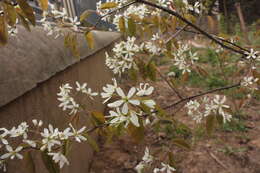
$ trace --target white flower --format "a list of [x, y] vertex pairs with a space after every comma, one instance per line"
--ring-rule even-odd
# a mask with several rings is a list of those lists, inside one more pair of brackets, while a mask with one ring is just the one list
[[137, 113], [133, 111], [130, 111], [130, 115], [125, 114], [122, 112], [121, 112], [119, 108], [116, 108], [116, 112], [114, 111], [109, 111], [110, 116], [106, 116], [106, 118], [112, 118], [109, 122], [111, 125], [116, 126], [117, 126], [122, 123], [125, 123], [125, 127], [127, 127], [130, 122], [137, 127], [141, 126], [140, 125], [138, 119]]
[[49, 5], [51, 8], [51, 12], [54, 16], [54, 18], [60, 18], [67, 19], [68, 18], [66, 9], [64, 8], [62, 8], [62, 11], [58, 11], [55, 6], [54, 4], [49, 3]]
[[153, 85], [152, 87], [151, 85], [150, 88], [148, 83], [143, 84], [145, 83], [140, 83], [140, 85], [138, 89], [137, 87], [137, 91], [136, 95], [139, 96], [146, 96], [151, 95], [154, 89]]
[[8, 144], [8, 142], [5, 138], [9, 133], [9, 131], [7, 129], [3, 128], [1, 128], [0, 131], [4, 131], [3, 132], [0, 136], [0, 139], [3, 144], [6, 145]]
[[252, 77], [254, 76], [250, 76], [248, 77], [244, 77], [242, 81], [241, 82], [241, 86], [248, 87], [250, 89], [255, 90], [259, 89], [257, 87], [253, 86], [259, 79], [257, 78]]
[[52, 156], [52, 160], [53, 159], [55, 163], [58, 163], [60, 168], [62, 168], [64, 165], [65, 164], [69, 165], [69, 162], [65, 156], [60, 152], [56, 153], [48, 153], [48, 155]]
[[73, 100], [72, 99], [71, 103], [72, 104], [67, 107], [72, 110], [71, 111], [69, 114], [72, 115], [76, 114], [79, 110], [80, 108], [79, 104], [78, 104]]
[[110, 56], [107, 52], [106, 55], [106, 64], [111, 70], [112, 68], [113, 73], [117, 74], [121, 75], [120, 74], [124, 72], [128, 69], [131, 69], [132, 67], [136, 67], [136, 65], [134, 61], [134, 55], [140, 51], [140, 47], [136, 44], [135, 45], [136, 38], [134, 37], [129, 37], [128, 36], [127, 41], [122, 41], [116, 44], [112, 50], [113, 52], [113, 56]]
[[36, 142], [31, 140], [23, 140], [23, 142], [34, 148], [36, 147]]
[[45, 128], [44, 127], [44, 131], [41, 134], [42, 138], [43, 136], [42, 143], [42, 147], [40, 149], [43, 151], [47, 148], [49, 152], [50, 152], [53, 146], [56, 145], [61, 145], [61, 143], [58, 139], [59, 131], [56, 127], [55, 130], [51, 124], [49, 124], [49, 129]]
[[164, 164], [162, 161], [161, 166], [162, 164], [162, 168], [158, 169], [160, 168], [155, 168], [153, 172], [154, 173], [163, 172], [167, 173], [171, 173], [175, 171], [176, 171], [176, 169], [167, 164]]
[[132, 5], [128, 8], [127, 9], [124, 13], [125, 18], [126, 17], [130, 17], [128, 16], [133, 15], [137, 16], [141, 19], [143, 19], [148, 13], [149, 15], [149, 11], [146, 6], [147, 5], [141, 4], [143, 5], [137, 5], [139, 6]]
[[6, 145], [6, 150], [9, 152], [1, 156], [1, 159], [6, 159], [10, 157], [10, 159], [14, 159], [16, 157], [19, 159], [23, 159], [23, 156], [17, 152], [20, 152], [23, 148], [22, 146], [18, 146], [14, 151], [13, 149], [10, 145]]
[[230, 107], [229, 106], [224, 104], [226, 101], [226, 96], [223, 96], [222, 100], [221, 97], [218, 95], [216, 95], [213, 100], [213, 101], [209, 102], [211, 103], [206, 104], [204, 115], [205, 117], [211, 114], [212, 112], [223, 117], [223, 123], [226, 123], [226, 121], [230, 121], [232, 117], [233, 116], [229, 114], [224, 110]]
[[72, 125], [73, 124], [69, 124], [72, 130], [72, 135], [75, 139], [76, 141], [80, 143], [81, 141], [85, 141], [88, 139], [82, 135], [86, 128], [84, 125], [80, 130], [76, 130]]
[[26, 122], [22, 122], [17, 128], [14, 127], [9, 131], [10, 137], [14, 137], [23, 136], [24, 139], [26, 139], [28, 135], [27, 136], [28, 127], [29, 127]]
[[190, 110], [197, 110], [200, 106], [199, 102], [196, 100], [192, 101], [194, 100], [190, 100], [185, 106], [186, 107]]
[[245, 51], [244, 53], [248, 56], [245, 58], [250, 59], [259, 59], [258, 55], [259, 53], [259, 51], [253, 51], [255, 50], [251, 48], [250, 51], [250, 52]]
[[134, 169], [138, 172], [136, 173], [143, 173], [143, 170], [145, 167], [146, 166], [144, 162], [141, 162], [137, 165], [136, 165]]
[[149, 41], [145, 43], [145, 47], [148, 51], [150, 53], [154, 55], [160, 55], [160, 54], [162, 51], [162, 49], [158, 46], [157, 45], [150, 41]]
[[77, 80], [76, 83], [76, 87], [77, 85], [76, 90], [76, 91], [81, 92], [83, 93], [87, 91], [86, 86], [87, 88], [87, 83], [83, 83], [81, 86], [80, 84]]
[[8, 34], [11, 36], [15, 36], [13, 37], [17, 36], [18, 32], [18, 31], [17, 27], [9, 27], [8, 25]]
[[58, 137], [59, 135], [60, 140], [67, 140], [71, 135], [72, 137], [73, 133], [71, 133], [71, 128], [66, 128], [63, 132], [59, 132]]
[[[59, 107], [62, 107], [63, 111], [67, 111], [65, 110], [69, 109], [71, 110], [69, 114], [72, 115], [70, 114], [75, 114], [79, 111], [80, 107], [79, 104], [76, 103], [73, 97], [70, 96], [70, 91], [71, 93], [72, 88], [69, 84], [65, 84], [60, 87], [60, 91], [57, 95], [59, 96], [58, 99], [61, 103], [60, 102]], [[78, 87], [77, 89], [79, 89]]]
[[6, 163], [5, 160], [0, 160], [0, 170], [3, 170], [1, 171], [6, 172], [7, 171], [6, 167]]
[[92, 89], [91, 88], [87, 88], [87, 83], [83, 83], [81, 86], [80, 84], [77, 80], [76, 83], [77, 86], [76, 91], [81, 92], [88, 95], [92, 100], [93, 98], [93, 96], [97, 96], [99, 94], [96, 92], [92, 92]]
[[77, 16], [73, 18], [69, 18], [69, 20], [71, 23], [72, 27], [74, 31], [78, 31], [78, 26], [80, 25], [80, 21], [78, 21], [78, 17]]
[[189, 58], [191, 59], [191, 63], [194, 64], [194, 62], [198, 60], [199, 58], [197, 56], [197, 52], [193, 53], [190, 51], [189, 52]]
[[115, 92], [117, 87], [117, 83], [115, 79], [113, 77], [112, 81], [113, 79], [113, 85], [109, 84], [108, 84], [102, 88], [104, 92], [101, 93], [101, 97], [105, 99], [106, 100], [102, 103], [105, 103], [112, 98], [112, 97]]
[[122, 110], [123, 113], [126, 114], [128, 113], [128, 104], [131, 104], [137, 106], [135, 105], [140, 105], [140, 101], [136, 99], [131, 99], [131, 97], [133, 97], [136, 91], [136, 88], [134, 87], [132, 87], [129, 91], [127, 95], [128, 96], [126, 96], [121, 88], [116, 88], [116, 92], [121, 98], [121, 99], [116, 101], [112, 103], [110, 103], [109, 102], [108, 107], [115, 108], [113, 107], [118, 107], [122, 105], [123, 105]]
[[226, 101], [226, 96], [223, 96], [222, 100], [219, 95], [216, 95], [214, 99], [213, 98], [214, 105], [220, 114], [223, 114], [224, 110], [222, 109], [229, 108], [229, 106], [224, 104]]
[[148, 163], [152, 162], [154, 158], [152, 158], [154, 157], [150, 155], [149, 149], [147, 146], [145, 149], [145, 153], [142, 159], [145, 163]]
[[159, 33], [155, 33], [157, 34], [153, 34], [151, 39], [152, 41], [156, 41], [160, 39]]
[[43, 125], [43, 121], [41, 120], [37, 121], [39, 120], [33, 119], [32, 121], [33, 125], [37, 127], [41, 127]]
[[143, 100], [142, 103], [146, 105], [148, 107], [152, 109], [154, 109], [156, 104], [154, 100]]
[[170, 72], [166, 75], [169, 77], [175, 77], [176, 76], [175, 72]]

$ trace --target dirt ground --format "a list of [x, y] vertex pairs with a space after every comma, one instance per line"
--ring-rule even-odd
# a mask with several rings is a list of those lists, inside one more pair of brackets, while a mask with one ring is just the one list
[[[234, 130], [226, 131], [219, 129], [210, 137], [206, 135], [202, 136], [192, 147], [191, 150], [182, 149], [174, 145], [170, 145], [170, 150], [173, 154], [176, 165], [177, 173], [260, 173], [260, 105], [259, 101], [253, 100], [247, 116], [244, 122], [243, 130]], [[136, 172], [134, 168], [143, 156], [145, 147], [148, 145], [151, 151], [155, 151], [159, 149], [169, 142], [169, 139], [165, 133], [160, 133], [156, 135], [151, 131], [145, 131], [145, 140], [142, 144], [137, 144], [128, 136], [120, 137], [120, 139], [115, 139], [111, 144], [105, 144], [102, 138], [100, 140], [101, 147], [100, 152], [96, 153], [92, 163], [91, 173], [132, 173]], [[168, 105], [177, 99], [168, 86], [161, 81], [152, 84], [155, 88], [154, 98], [161, 107]], [[191, 127], [195, 126], [194, 125], [190, 117], [181, 114], [175, 118]], [[161, 158], [163, 153], [160, 153], [156, 155]], [[167, 111], [171, 112], [176, 111], [172, 109]], [[191, 93], [186, 92], [188, 96]], [[187, 87], [186, 91], [190, 91]]]

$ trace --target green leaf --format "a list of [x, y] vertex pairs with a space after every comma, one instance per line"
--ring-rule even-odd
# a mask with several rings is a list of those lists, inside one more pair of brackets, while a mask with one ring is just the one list
[[218, 123], [218, 124], [222, 126], [223, 124], [223, 116], [219, 115], [218, 116], [217, 114], [216, 119]]
[[145, 80], [147, 78], [146, 65], [143, 61], [137, 61], [137, 65], [140, 73], [141, 73], [143, 79]]
[[70, 33], [69, 33], [65, 35], [64, 42], [64, 46], [67, 48], [69, 48], [70, 44], [70, 41], [71, 37]]
[[47, 11], [48, 9], [48, 0], [39, 0], [40, 5], [43, 11]]
[[173, 158], [173, 154], [174, 153], [170, 152], [168, 154], [169, 161], [169, 165], [173, 167], [177, 167], [175, 165], [174, 156]]
[[191, 147], [185, 140], [181, 139], [173, 139], [173, 144], [175, 144], [175, 145], [184, 149], [190, 150], [191, 148]]
[[63, 155], [68, 156], [69, 152], [71, 148], [71, 142], [69, 140], [65, 140], [67, 141], [64, 141], [63, 150]]
[[36, 22], [35, 17], [33, 10], [33, 8], [28, 4], [26, 0], [17, 0], [18, 5], [19, 5], [27, 19], [31, 22], [31, 24], [35, 26]]
[[95, 44], [93, 33], [90, 31], [89, 31], [85, 33], [85, 38], [87, 42], [89, 48], [92, 49], [94, 48], [94, 44]]
[[129, 71], [129, 73], [128, 73], [131, 80], [134, 80], [132, 81], [137, 82], [138, 78], [138, 74], [137, 70], [136, 70], [133, 68], [132, 67]]
[[24, 16], [19, 13], [18, 14], [18, 15], [23, 26], [29, 31], [31, 31], [30, 26], [27, 20], [26, 21], [26, 17], [25, 19]]
[[123, 16], [122, 15], [119, 19], [119, 28], [121, 32], [125, 32], [126, 30], [125, 24], [125, 20]]
[[2, 14], [0, 17], [0, 45], [5, 45], [8, 41], [8, 34], [7, 27], [6, 23], [5, 18]]
[[149, 78], [153, 81], [156, 81], [156, 66], [154, 62], [155, 61], [151, 61], [147, 66], [147, 74]]
[[97, 152], [99, 152], [99, 150], [100, 150], [98, 145], [96, 141], [89, 135], [88, 134], [84, 134], [84, 135], [87, 139], [87, 141], [93, 149]]
[[[129, 123], [128, 128], [128, 132], [135, 141], [136, 142], [138, 143], [143, 141], [144, 137], [144, 128], [142, 124], [144, 123], [140, 122], [140, 127], [137, 127], [131, 123]], [[141, 121], [140, 118], [139, 121]]]
[[12, 5], [8, 4], [4, 4], [5, 14], [6, 12], [7, 21], [10, 26], [14, 26], [16, 24], [17, 14], [15, 9]]
[[113, 2], [105, 2], [107, 3], [102, 3], [100, 8], [103, 9], [108, 9], [117, 7], [117, 3]]
[[36, 171], [35, 164], [30, 151], [26, 151], [28, 152], [24, 153], [25, 168], [26, 168], [27, 173], [36, 173]]
[[207, 115], [206, 122], [206, 131], [209, 136], [211, 136], [212, 132], [214, 131], [216, 118], [215, 115], [209, 115], [208, 117]]
[[128, 21], [128, 31], [130, 36], [134, 36], [136, 32], [136, 25], [133, 19], [131, 18], [129, 18]]
[[98, 125], [100, 124], [104, 124], [105, 122], [105, 117], [103, 113], [102, 112], [98, 112], [94, 111], [92, 112], [91, 113], [92, 117]]
[[53, 158], [46, 153], [48, 152], [41, 152], [42, 159], [45, 166], [49, 173], [60, 173], [60, 169], [58, 165], [59, 164], [53, 163], [55, 162], [51, 159]]
[[88, 18], [90, 14], [95, 13], [97, 12], [94, 10], [85, 10], [80, 16], [80, 22], [82, 22], [87, 18]]

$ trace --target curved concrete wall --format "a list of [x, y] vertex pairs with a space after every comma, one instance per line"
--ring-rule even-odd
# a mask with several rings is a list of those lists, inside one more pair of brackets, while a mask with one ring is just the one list
[[[63, 40], [55, 40], [46, 37], [44, 33], [37, 27], [32, 33], [23, 33], [18, 40], [11, 40], [7, 47], [1, 48], [0, 61], [2, 61], [0, 69], [0, 92], [1, 96], [0, 119], [0, 127], [10, 128], [19, 124], [23, 121], [31, 122], [32, 119], [43, 119], [45, 127], [49, 123], [62, 129], [68, 121], [68, 116], [61, 109], [57, 107], [59, 103], [55, 94], [59, 91], [59, 86], [63, 83], [87, 82], [89, 87], [96, 91], [101, 91], [102, 86], [111, 82], [111, 74], [105, 66], [104, 52], [111, 48], [113, 41], [117, 40], [120, 36], [114, 33], [98, 32], [95, 33], [96, 46], [94, 50], [89, 50], [85, 45], [81, 50], [83, 53], [81, 59], [77, 60], [68, 53], [63, 46]], [[62, 173], [88, 173], [89, 165], [94, 151], [86, 144], [75, 144], [69, 157], [70, 165], [63, 168]], [[27, 173], [24, 162], [16, 160], [8, 164], [8, 173]], [[87, 101], [86, 104], [89, 110], [97, 110], [102, 111], [104, 107], [99, 97], [95, 102]], [[47, 173], [41, 159], [40, 155], [34, 152], [33, 157], [36, 161], [36, 167], [37, 173]], [[89, 124], [84, 115], [80, 115], [80, 126]]]

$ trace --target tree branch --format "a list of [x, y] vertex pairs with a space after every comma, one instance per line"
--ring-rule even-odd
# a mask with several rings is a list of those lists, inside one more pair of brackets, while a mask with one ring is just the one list
[[240, 85], [240, 81], [239, 83], [232, 85], [224, 87], [218, 88], [211, 90], [195, 95], [188, 97], [187, 97], [176, 102], [172, 104], [162, 108], [167, 109], [168, 109], [178, 105], [178, 104], [194, 99], [198, 97], [199, 97], [212, 93], [219, 91], [225, 90], [237, 87], [241, 86]]
[[222, 42], [215, 38], [210, 34], [203, 30], [199, 27], [189, 21], [178, 13], [174, 11], [167, 8], [163, 7], [151, 2], [144, 0], [136, 0], [136, 2], [148, 5], [149, 6], [159, 9], [168, 13], [178, 18], [201, 33], [203, 35], [204, 35], [216, 43], [222, 46], [222, 47], [245, 56], [245, 55], [244, 51], [238, 50], [237, 50], [222, 43]]

